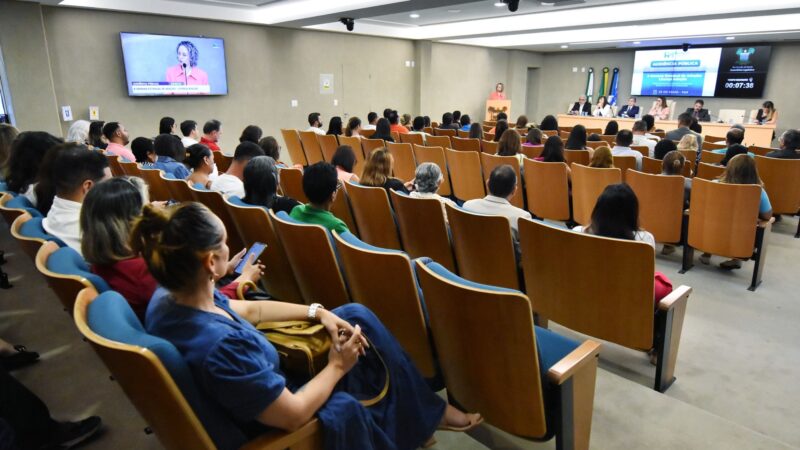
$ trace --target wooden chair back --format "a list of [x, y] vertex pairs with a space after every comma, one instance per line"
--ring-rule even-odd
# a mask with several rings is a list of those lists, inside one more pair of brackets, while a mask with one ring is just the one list
[[373, 150], [380, 148], [385, 148], [385, 141], [381, 139], [361, 139], [362, 148], [364, 153], [365, 161], [369, 159], [369, 157]]
[[188, 180], [178, 179], [164, 178], [162, 173], [163, 181], [167, 188], [170, 194], [170, 198], [179, 202], [189, 202], [194, 201], [194, 197], [187, 181]]
[[[430, 267], [418, 262], [417, 273], [429, 314], [431, 331], [448, 391], [467, 411], [479, 411], [488, 422], [510, 433], [530, 438], [543, 437], [547, 432], [544, 401], [530, 301], [523, 293], [472, 288], [453, 282], [432, 271]], [[496, 327], [487, 327], [486, 323], [503, 324]], [[502, 374], [502, 383], [497, 382], [498, 374]], [[503, 351], [498, 351], [498, 345], [502, 346]]]
[[582, 225], [588, 225], [591, 220], [591, 215], [598, 197], [608, 185], [622, 183], [621, 169], [617, 168], [593, 168], [574, 163], [572, 166], [572, 187], [573, 209], [574, 221]]
[[564, 157], [568, 166], [572, 167], [574, 164], [578, 164], [588, 166], [591, 160], [590, 154], [588, 150], [564, 150]]
[[400, 250], [402, 249], [393, 213], [386, 190], [381, 187], [372, 187], [351, 183], [345, 183], [355, 221], [357, 225], [360, 239], [372, 245], [383, 248]]
[[764, 156], [771, 152], [781, 150], [778, 148], [765, 147], [752, 145], [748, 147], [748, 151], [755, 154], [755, 155]]
[[220, 151], [212, 151], [213, 159], [218, 171], [222, 173], [227, 172], [233, 160], [233, 156], [227, 155]]
[[433, 135], [433, 127], [424, 127], [422, 131], [429, 135]]
[[587, 141], [586, 144], [587, 147], [594, 149], [605, 146], [609, 146], [609, 143], [608, 143], [604, 141]]
[[290, 168], [279, 168], [279, 177], [280, 185], [284, 195], [305, 204], [309, 202], [303, 190], [302, 181], [303, 173], [300, 169]]
[[586, 130], [587, 136], [593, 134], [598, 134], [598, 135], [602, 134], [604, 130], [601, 128], [588, 128], [587, 126]]
[[356, 162], [353, 168], [353, 173], [360, 177], [363, 172], [363, 169], [366, 161], [364, 151], [362, 147], [362, 138], [355, 137], [339, 136], [338, 140], [340, 145], [348, 145], [352, 148], [356, 158]]
[[418, 133], [406, 133], [400, 135], [400, 143], [415, 144], [420, 145], [424, 145], [423, 135]]
[[563, 140], [569, 139], [568, 138], [571, 133], [571, 131], [559, 131], [559, 137]]
[[336, 247], [353, 301], [364, 305], [373, 312], [397, 339], [421, 373], [426, 378], [434, 378], [437, 374], [435, 358], [413, 267], [408, 255], [399, 251], [386, 251], [355, 244], [353, 239], [334, 233]]
[[395, 143], [387, 142], [386, 145], [387, 150], [392, 154], [394, 160], [393, 175], [397, 178], [405, 182], [412, 181], [415, 177], [416, 163], [412, 146], [412, 144], [406, 143]]
[[428, 136], [426, 139], [426, 146], [438, 147], [447, 148], [451, 148], [452, 146], [451, 141], [449, 136], [444, 135], [440, 136]]
[[676, 243], [680, 241], [684, 206], [684, 178], [680, 176], [670, 176], [644, 173], [629, 169], [626, 181], [636, 194], [639, 206], [639, 226], [653, 234], [654, 238], [658, 242]]
[[[645, 156], [642, 159], [642, 172], [644, 173], [657, 175], [662, 173], [663, 161]], [[616, 160], [615, 163], [616, 166]]]
[[703, 150], [701, 153], [701, 161], [708, 164], [718, 164], [724, 159], [725, 155], [724, 153], [715, 153], [711, 151]]
[[481, 168], [481, 160], [478, 152], [465, 152], [449, 149], [445, 149], [447, 164], [450, 173], [453, 195], [460, 200], [465, 201], [485, 197], [485, 190]]
[[767, 193], [772, 206], [773, 214], [781, 214], [796, 215], [800, 209], [800, 159], [782, 159], [772, 158], [756, 155], [755, 159], [759, 176], [764, 184], [764, 188]]
[[495, 139], [495, 133], [491, 133], [487, 132], [485, 133], [484, 134], [483, 139], [490, 142], [497, 142], [493, 139]]
[[630, 148], [632, 150], [637, 151], [644, 156], [648, 156], [649, 154], [649, 148], [645, 145], [631, 145]]
[[34, 218], [27, 212], [23, 212], [10, 224], [10, 232], [25, 253], [35, 262], [37, 253], [46, 240], [38, 237], [27, 236], [22, 233], [23, 225]]
[[[653, 347], [654, 311], [654, 283], [655, 259], [654, 250], [648, 243], [601, 237], [550, 226], [541, 222], [520, 218], [519, 229], [526, 286], [535, 312], [572, 330], [639, 350], [647, 350]], [[609, 276], [609, 274], [624, 274], [624, 276]]]
[[605, 142], [610, 146], [608, 147], [613, 147], [616, 141], [616, 135], [601, 135], [603, 134], [599, 135], [600, 139]]
[[341, 188], [334, 199], [330, 210], [332, 214], [344, 222], [352, 234], [359, 236], [357, 226], [355, 221], [347, 192], [347, 183], [343, 183]]
[[451, 137], [452, 145], [454, 150], [465, 151], [471, 151], [480, 152], [481, 148], [480, 139], [475, 139], [455, 137]]
[[666, 131], [662, 130], [655, 130], [648, 132], [651, 134], [657, 136], [661, 139], [665, 139], [666, 137]]
[[569, 186], [567, 168], [566, 163], [553, 163], [536, 161], [529, 159], [523, 160], [525, 190], [527, 195], [528, 209], [534, 216], [546, 219], [564, 221], [570, 219], [569, 194]]
[[714, 182], [697, 177], [693, 179], [688, 231], [688, 242], [691, 247], [710, 253], [730, 258], [750, 258], [753, 254], [756, 232], [761, 191], [761, 187], [757, 185], [737, 185]]
[[485, 140], [489, 138], [481, 140], [481, 152], [489, 154], [496, 154], [498, 150], [499, 143], [491, 140]]
[[490, 132], [491, 130], [495, 128], [495, 125], [489, 125], [483, 124], [485, 125], [482, 125], [483, 132], [486, 133]]
[[519, 290], [520, 286], [512, 234], [509, 220], [505, 217], [475, 214], [462, 209], [446, 205], [447, 214], [451, 231], [456, 264], [462, 277], [475, 282]]
[[694, 164], [696, 164], [697, 160], [697, 153], [696, 151], [688, 150], [679, 150], [686, 160], [690, 161]]
[[543, 150], [544, 146], [542, 145], [530, 146], [526, 145], [522, 145], [520, 151], [525, 156], [530, 159], [534, 159], [540, 156]]
[[117, 155], [105, 154], [111, 172], [113, 176], [120, 176], [125, 174], [120, 163], [120, 161]]
[[334, 308], [346, 304], [351, 300], [336, 257], [328, 230], [320, 225], [298, 223], [284, 214], [276, 215], [274, 211], [268, 211], [277, 235], [284, 247], [288, 261], [295, 275], [303, 299], [306, 304], [325, 302], [326, 307]]
[[558, 132], [567, 132], [567, 133], [571, 132], [574, 127], [572, 126], [558, 126]]
[[360, 132], [360, 135], [364, 138], [369, 138], [377, 131], [373, 129], [371, 130], [363, 130], [363, 128]]
[[469, 138], [470, 133], [469, 131], [459, 130], [457, 132], [457, 137], [462, 138]]
[[711, 180], [715, 179], [719, 177], [724, 173], [725, 167], [716, 165], [709, 164], [701, 161], [698, 165], [697, 171], [694, 178], [698, 178], [707, 180]]
[[228, 211], [224, 197], [219, 192], [208, 190], [203, 190], [190, 186], [190, 189], [196, 201], [202, 203], [212, 211], [223, 223], [227, 231], [227, 244], [230, 250], [230, 254], [234, 255], [244, 248], [244, 245], [237, 229], [236, 224]]
[[452, 137], [457, 135], [456, 130], [452, 129], [446, 129], [436, 128], [433, 130], [435, 136], [447, 136]]
[[636, 170], [636, 158], [633, 156], [613, 156], [613, 163], [615, 167], [621, 170], [622, 182], [626, 182], [626, 172], [629, 170]]
[[324, 160], [323, 153], [317, 138], [318, 134], [312, 131], [299, 131], [298, 134], [309, 165], [311, 165]]
[[491, 130], [491, 128], [496, 126], [497, 121], [487, 120], [486, 120], [482, 122], [482, 126], [488, 126]]
[[702, 146], [701, 150], [708, 151], [727, 148], [727, 144], [717, 144], [706, 140], [702, 144]]
[[283, 138], [291, 160], [292, 164], [299, 164], [303, 166], [310, 165], [307, 159], [297, 130], [293, 129], [280, 129]]
[[722, 136], [705, 135], [703, 138], [703, 142], [714, 143], [712, 142], [726, 141], [726, 137]]
[[141, 170], [137, 162], [133, 162], [119, 161], [122, 171], [125, 175], [132, 176], [136, 176], [141, 178]]
[[226, 203], [226, 207], [235, 224], [244, 245], [248, 248], [252, 247], [254, 243], [259, 242], [268, 245], [259, 258], [267, 268], [262, 279], [267, 292], [278, 300], [295, 303], [303, 303], [303, 299], [294, 273], [289, 263], [287, 255], [281, 240], [279, 240], [266, 209], [258, 206], [245, 206], [242, 202], [234, 204], [229, 199]]
[[336, 135], [316, 135], [317, 140], [322, 153], [322, 156], [326, 162], [331, 162], [339, 144], [338, 140]]
[[521, 185], [522, 179], [519, 160], [516, 156], [500, 156], [484, 153], [480, 153], [480, 159], [483, 172], [483, 186], [486, 186], [490, 177], [492, 171], [497, 167], [503, 165], [510, 165], [514, 170], [517, 178], [518, 188], [509, 201], [512, 205], [523, 209], [525, 208], [524, 201], [523, 189]]
[[390, 195], [396, 216], [398, 227], [404, 250], [411, 258], [429, 257], [452, 271], [456, 270], [454, 256], [447, 223], [439, 200], [430, 198], [415, 198], [392, 191]]
[[149, 197], [151, 201], [167, 201], [171, 199], [171, 193], [168, 188], [165, 180], [162, 176], [162, 171], [158, 169], [143, 169], [141, 172], [141, 176], [147, 184], [149, 189]]
[[[400, 133], [396, 131], [390, 131], [390, 135], [394, 141], [395, 142], [400, 142]], [[403, 133], [406, 134], [408, 133]]]
[[438, 165], [443, 175], [443, 181], [439, 188], [439, 194], [443, 196], [448, 196], [452, 195], [452, 190], [446, 158], [443, 147], [420, 146], [416, 144], [412, 145], [415, 159], [417, 165], [427, 162], [431, 162]]

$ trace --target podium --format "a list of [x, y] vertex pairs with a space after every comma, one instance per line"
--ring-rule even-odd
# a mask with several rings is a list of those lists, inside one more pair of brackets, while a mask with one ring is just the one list
[[501, 112], [506, 113], [510, 118], [510, 110], [511, 100], [487, 100], [486, 104], [486, 108], [485, 121], [496, 121], [497, 114]]

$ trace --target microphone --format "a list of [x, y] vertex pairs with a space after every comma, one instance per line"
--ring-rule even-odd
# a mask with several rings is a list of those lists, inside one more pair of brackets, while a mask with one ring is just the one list
[[182, 65], [185, 81], [185, 85], [188, 85], [188, 76], [186, 72], [187, 66], [187, 64], [186, 63], [182, 63]]

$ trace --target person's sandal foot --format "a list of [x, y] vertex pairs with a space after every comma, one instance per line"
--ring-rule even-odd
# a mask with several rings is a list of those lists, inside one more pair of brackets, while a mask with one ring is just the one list
[[34, 363], [39, 359], [40, 355], [36, 352], [28, 351], [24, 345], [14, 345], [15, 353], [0, 357], [0, 365], [6, 370], [10, 371], [24, 367]]
[[710, 254], [702, 254], [699, 258], [700, 262], [703, 264], [708, 265], [710, 264], [711, 256]]
[[675, 251], [675, 247], [671, 245], [664, 245], [661, 253], [663, 255], [670, 255], [674, 253]]
[[460, 432], [466, 432], [471, 430], [480, 425], [483, 421], [482, 416], [478, 413], [465, 413], [468, 420], [467, 425], [461, 427], [448, 425], [444, 424], [438, 426], [439, 430], [447, 431]]
[[719, 267], [726, 270], [740, 269], [742, 265], [741, 266], [741, 261], [733, 259], [720, 263]]
[[49, 449], [70, 449], [85, 441], [97, 433], [100, 429], [102, 425], [102, 421], [100, 417], [96, 416], [92, 416], [77, 422], [60, 422], [57, 427], [55, 434], [47, 445], [42, 448]]

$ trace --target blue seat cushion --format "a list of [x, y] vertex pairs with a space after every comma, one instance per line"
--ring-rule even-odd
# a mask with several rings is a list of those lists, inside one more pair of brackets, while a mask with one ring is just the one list
[[49, 256], [46, 263], [48, 269], [58, 274], [73, 275], [85, 278], [92, 284], [99, 293], [105, 292], [110, 289], [106, 281], [99, 276], [91, 272], [89, 267], [85, 261], [79, 253], [73, 249], [65, 246], [58, 249]]
[[[246, 207], [251, 207], [254, 206], [244, 202], [240, 197], [236, 196], [229, 196], [227, 200], [232, 204], [237, 206]], [[195, 188], [196, 187], [200, 184], [195, 184]]]
[[454, 274], [438, 263], [434, 262], [425, 264], [435, 273], [450, 281], [475, 289], [480, 289], [498, 292], [522, 294], [520, 291], [512, 289], [477, 283], [463, 278]]
[[96, 298], [90, 305], [87, 312], [87, 323], [96, 334], [114, 341], [146, 348], [156, 355], [169, 373], [216, 445], [220, 449], [238, 449], [247, 439], [243, 431], [226, 416], [219, 412], [221, 408], [210, 401], [200, 393], [187, 364], [174, 345], [165, 340], [147, 333], [138, 318], [123, 297], [115, 291], [107, 291]]
[[61, 247], [66, 247], [65, 243], [55, 236], [50, 234], [45, 231], [42, 224], [43, 220], [43, 217], [34, 217], [22, 224], [19, 231], [22, 236], [30, 238], [35, 238], [56, 242]]
[[25, 197], [19, 194], [7, 202], [5, 206], [8, 208], [17, 209], [21, 209], [26, 211], [33, 217], [43, 217], [42, 213]]

